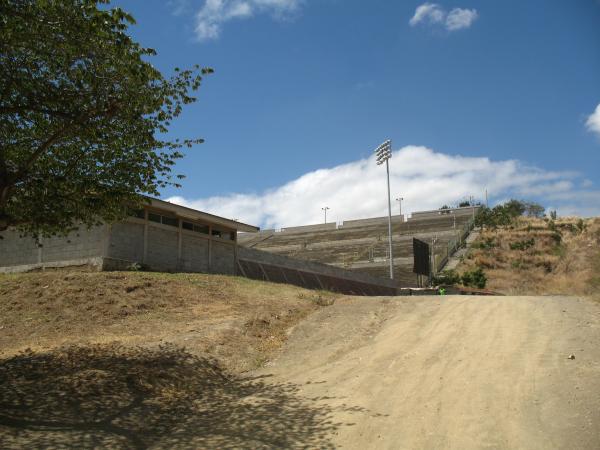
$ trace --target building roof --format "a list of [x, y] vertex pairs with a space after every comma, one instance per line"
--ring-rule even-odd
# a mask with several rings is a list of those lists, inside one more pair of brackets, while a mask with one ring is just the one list
[[179, 217], [188, 219], [208, 222], [218, 224], [237, 231], [250, 232], [257, 232], [261, 228], [240, 222], [214, 215], [194, 209], [186, 207], [162, 200], [148, 197], [149, 205], [150, 206], [173, 213]]

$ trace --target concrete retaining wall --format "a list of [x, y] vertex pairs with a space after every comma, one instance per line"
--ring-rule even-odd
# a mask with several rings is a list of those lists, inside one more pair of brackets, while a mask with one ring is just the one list
[[301, 226], [281, 228], [281, 232], [286, 232], [290, 233], [295, 232], [299, 233], [308, 232], [335, 230], [337, 229], [337, 224], [334, 222], [330, 223]]
[[[352, 220], [348, 220], [343, 222], [342, 227], [345, 228], [361, 227], [377, 225], [388, 225], [388, 217], [379, 217], [377, 218], [373, 218]], [[392, 221], [392, 224], [400, 223], [404, 223], [404, 216], [396, 215], [391, 217]]]
[[425, 211], [413, 212], [411, 217], [409, 221], [415, 220], [437, 218], [446, 216], [451, 217], [452, 215], [459, 216], [468, 216], [473, 215], [473, 209], [476, 215], [481, 206], [476, 206], [474, 207], [467, 207], [453, 208], [445, 210], [435, 210]]
[[244, 247], [238, 247], [239, 269], [240, 274], [250, 278], [292, 284], [311, 289], [325, 289], [353, 295], [396, 295], [398, 291], [398, 284], [393, 280], [388, 280], [374, 277], [361, 273], [353, 272], [329, 265], [304, 260], [300, 260]]

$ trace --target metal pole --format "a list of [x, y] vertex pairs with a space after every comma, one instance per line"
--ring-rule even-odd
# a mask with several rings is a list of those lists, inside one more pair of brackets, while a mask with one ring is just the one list
[[330, 209], [327, 205], [326, 207], [323, 207], [322, 209], [324, 212], [324, 222], [326, 225], [327, 221], [327, 210]]
[[388, 222], [389, 244], [389, 249], [390, 279], [394, 279], [393, 270], [393, 256], [392, 237], [392, 233], [391, 210], [391, 197], [390, 190], [389, 167], [389, 159], [386, 159], [387, 182], [388, 202]]

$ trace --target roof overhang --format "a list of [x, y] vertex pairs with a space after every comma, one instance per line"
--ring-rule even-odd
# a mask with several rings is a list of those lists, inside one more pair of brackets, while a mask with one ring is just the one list
[[147, 197], [149, 201], [149, 206], [166, 211], [168, 211], [178, 216], [178, 217], [218, 224], [233, 230], [247, 232], [257, 232], [261, 228], [250, 225], [197, 210], [179, 205], [173, 203], [158, 199]]

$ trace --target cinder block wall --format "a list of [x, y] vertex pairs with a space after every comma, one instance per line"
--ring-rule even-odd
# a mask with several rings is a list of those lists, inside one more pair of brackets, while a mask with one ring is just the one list
[[50, 238], [40, 238], [40, 246], [36, 243], [35, 239], [29, 236], [22, 236], [16, 230], [8, 230], [0, 234], [3, 238], [0, 242], [0, 271], [25, 270], [29, 270], [45, 266], [49, 267], [66, 265], [85, 264], [100, 264], [103, 253], [105, 235], [107, 230], [105, 226], [88, 229], [82, 228], [65, 236], [57, 236]]
[[180, 264], [181, 270], [187, 272], [209, 272], [209, 239], [195, 235], [182, 229], [182, 250]]
[[28, 237], [21, 237], [19, 232], [12, 230], [8, 230], [1, 233], [0, 246], [0, 266], [11, 266], [35, 264], [41, 261], [40, 252], [34, 238]]
[[236, 262], [236, 242], [175, 227], [147, 222], [141, 219], [132, 218], [123, 222], [88, 229], [82, 228], [64, 237], [43, 238], [39, 247], [32, 237], [21, 237], [18, 232], [11, 229], [0, 234], [0, 272], [26, 271], [44, 267], [54, 267], [89, 264], [107, 270], [119, 270], [126, 269], [134, 263], [145, 264], [150, 270], [174, 272], [195, 272], [235, 274]]
[[151, 270], [173, 272], [196, 272], [230, 274], [235, 274], [236, 260], [236, 243], [208, 235], [166, 225], [147, 222], [142, 219], [131, 218], [124, 222], [112, 225], [109, 234], [109, 242], [107, 246], [105, 267], [109, 269], [118, 269], [134, 263], [140, 263], [146, 266]]
[[110, 229], [109, 238], [105, 256], [111, 258], [133, 262], [142, 262], [144, 255], [144, 224], [128, 221], [113, 224]]

